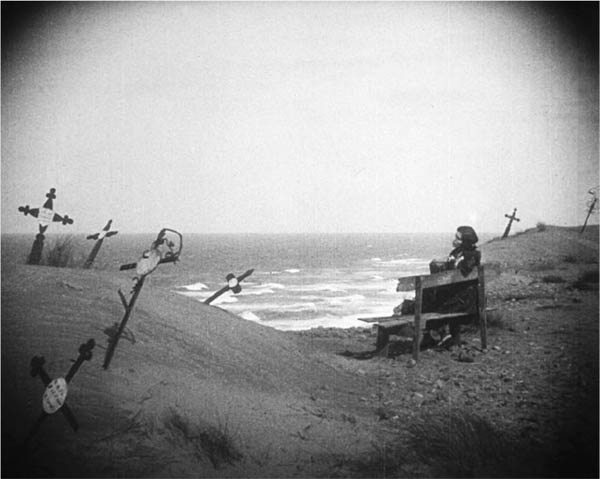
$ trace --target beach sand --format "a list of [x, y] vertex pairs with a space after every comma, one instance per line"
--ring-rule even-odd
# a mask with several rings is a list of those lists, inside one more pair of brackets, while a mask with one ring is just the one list
[[[487, 351], [480, 351], [479, 333], [471, 328], [463, 331], [463, 348], [424, 351], [418, 364], [412, 364], [409, 342], [395, 341], [390, 358], [374, 356], [375, 337], [370, 328], [345, 330], [319, 328], [301, 332], [280, 332], [153, 285], [149, 277], [108, 370], [102, 368], [108, 328], [125, 313], [116, 290], [129, 291], [131, 280], [118, 272], [19, 265], [2, 266], [2, 476], [148, 477], [396, 477], [452, 476], [455, 465], [444, 453], [446, 445], [434, 441], [454, 441], [475, 454], [479, 445], [465, 442], [443, 426], [443, 419], [466, 413], [479, 417], [518, 452], [495, 449], [499, 457], [465, 463], [462, 476], [499, 475], [598, 476], [598, 226], [591, 226], [580, 236], [578, 229], [547, 226], [544, 231], [534, 230], [481, 245], [486, 272], [488, 306], [496, 309], [490, 316]], [[70, 384], [67, 402], [81, 426], [75, 433], [60, 412], [48, 417], [25, 449], [23, 443], [41, 411], [42, 381], [30, 375], [30, 359], [37, 355], [46, 358], [45, 369], [52, 378], [66, 375], [82, 344], [92, 337], [97, 342], [91, 361], [84, 362]], [[419, 425], [432, 428], [432, 441], [419, 442]], [[467, 350], [474, 362], [457, 360]]]

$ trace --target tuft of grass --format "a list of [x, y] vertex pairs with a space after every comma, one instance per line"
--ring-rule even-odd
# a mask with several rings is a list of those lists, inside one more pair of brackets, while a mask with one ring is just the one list
[[197, 459], [209, 458], [208, 459], [216, 470], [224, 464], [231, 464], [235, 461], [239, 460], [243, 457], [236, 447], [233, 439], [228, 429], [227, 421], [223, 422], [221, 420], [217, 426], [213, 425], [202, 420], [195, 421], [183, 416], [173, 409], [170, 409], [165, 419], [165, 427], [175, 433], [175, 436], [182, 440], [187, 444], [191, 446]]
[[442, 478], [455, 477], [467, 478], [472, 477], [522, 477], [545, 476], [546, 461], [534, 443], [510, 434], [479, 415], [454, 407], [441, 409], [429, 410], [422, 409], [419, 415], [410, 419], [397, 430], [395, 441], [385, 441], [380, 444], [373, 443], [371, 451], [358, 457], [347, 458], [346, 463], [363, 477], [438, 477]]
[[546, 230], [547, 226], [544, 222], [537, 222], [536, 227], [536, 228], [538, 232], [542, 232]]
[[350, 458], [345, 458], [342, 462], [347, 464], [354, 470], [359, 473], [361, 477], [377, 478], [396, 477], [405, 477], [404, 468], [410, 451], [403, 450], [403, 447], [398, 443], [394, 444], [386, 443], [381, 444], [373, 441], [369, 452], [359, 456]]
[[73, 265], [74, 261], [74, 253], [73, 240], [72, 236], [61, 236], [47, 249], [45, 265], [49, 266], [58, 267], [68, 267]]
[[409, 441], [419, 460], [431, 467], [434, 474], [443, 477], [510, 477], [529, 475], [528, 467], [529, 461], [523, 455], [520, 447], [504, 431], [500, 430], [485, 419], [473, 413], [458, 409], [451, 409], [442, 411], [426, 412], [408, 426]]

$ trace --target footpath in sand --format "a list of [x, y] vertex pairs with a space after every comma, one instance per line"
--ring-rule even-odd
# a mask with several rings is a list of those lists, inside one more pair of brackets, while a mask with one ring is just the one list
[[[417, 366], [412, 364], [406, 342], [395, 342], [390, 359], [374, 355], [375, 338], [370, 330], [317, 329], [298, 333], [276, 331], [153, 285], [151, 279], [143, 288], [125, 336], [120, 342], [108, 371], [102, 368], [107, 329], [124, 315], [116, 291], [131, 284], [117, 272], [27, 266], [2, 264], [2, 476], [206, 477], [375, 476], [449, 476], [453, 470], [438, 447], [423, 455], [415, 441], [414, 424], [435, 424], [435, 414], [449, 416], [455, 409], [474, 413], [498, 432], [525, 446], [526, 459], [514, 458], [504, 471], [523, 476], [598, 475], [598, 227], [589, 228], [582, 237], [576, 229], [550, 227], [483, 244], [482, 249], [487, 279], [488, 305], [497, 309], [490, 316], [488, 351], [479, 351], [478, 332], [466, 329], [463, 338], [474, 362], [458, 362], [459, 349], [424, 352]], [[92, 360], [83, 364], [71, 383], [67, 402], [81, 425], [76, 434], [59, 412], [47, 418], [26, 449], [21, 446], [41, 410], [42, 382], [28, 373], [31, 357], [43, 354], [50, 377], [65, 376], [80, 345], [90, 338], [97, 340]], [[461, 475], [485, 473], [484, 464]], [[502, 476], [502, 464], [491, 463]]]

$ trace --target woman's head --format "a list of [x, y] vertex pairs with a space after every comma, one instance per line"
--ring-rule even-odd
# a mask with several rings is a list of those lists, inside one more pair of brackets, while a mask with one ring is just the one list
[[453, 245], [456, 248], [461, 247], [467, 248], [474, 247], [478, 240], [477, 234], [474, 229], [470, 226], [461, 226], [457, 228], [457, 229]]

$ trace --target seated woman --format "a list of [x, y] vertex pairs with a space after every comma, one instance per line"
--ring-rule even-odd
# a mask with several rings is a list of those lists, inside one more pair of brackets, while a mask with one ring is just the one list
[[[433, 312], [444, 313], [460, 312], [477, 313], [477, 287], [473, 285], [466, 288], [460, 285], [451, 284], [423, 290], [422, 309], [423, 313]], [[430, 273], [437, 273], [449, 270], [459, 269], [465, 277], [481, 263], [481, 253], [477, 248], [478, 237], [474, 229], [469, 226], [460, 226], [457, 230], [453, 245], [453, 249], [446, 260], [442, 261], [434, 260], [430, 263]], [[460, 346], [460, 324], [450, 324], [450, 335], [447, 335], [445, 325], [427, 331], [422, 343], [422, 347], [437, 346], [449, 346], [453, 343]], [[394, 314], [414, 314], [414, 300], [406, 300], [394, 309]]]

